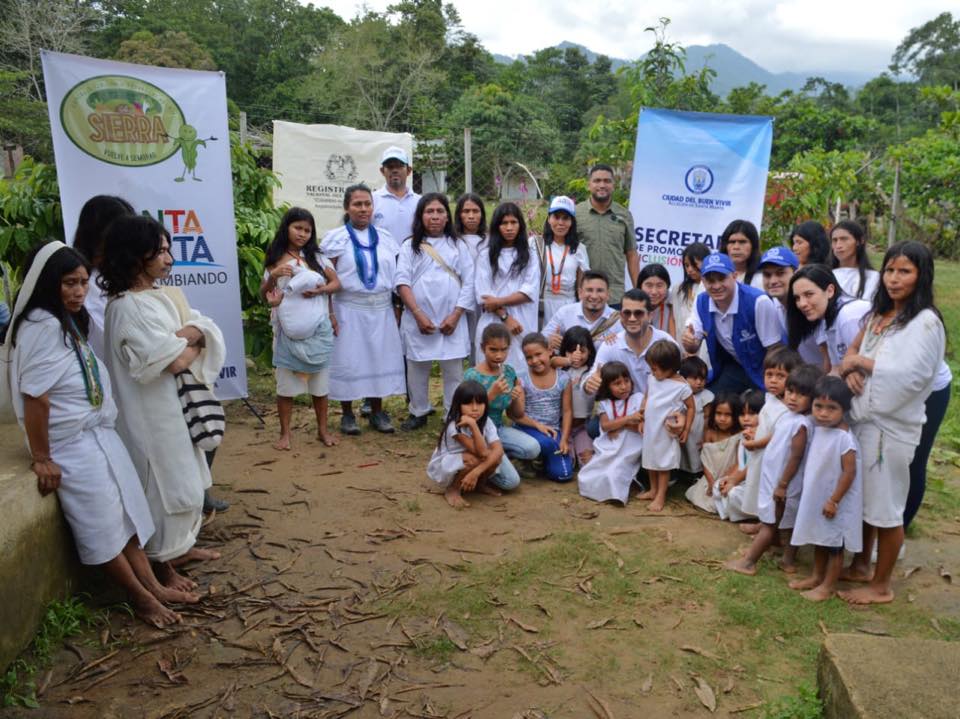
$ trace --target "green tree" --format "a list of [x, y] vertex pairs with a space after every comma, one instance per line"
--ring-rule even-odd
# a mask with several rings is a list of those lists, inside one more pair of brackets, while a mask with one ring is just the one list
[[943, 12], [935, 18], [916, 28], [912, 28], [895, 50], [891, 63], [891, 69], [896, 73], [907, 72], [916, 76], [922, 85], [947, 85], [955, 90], [960, 89], [960, 20], [955, 20], [950, 12]]
[[143, 30], [135, 33], [121, 44], [115, 58], [122, 61], [140, 64], [176, 68], [186, 68], [198, 70], [216, 70], [215, 63], [208, 52], [183, 32], [165, 31], [159, 35], [155, 35], [149, 31]]

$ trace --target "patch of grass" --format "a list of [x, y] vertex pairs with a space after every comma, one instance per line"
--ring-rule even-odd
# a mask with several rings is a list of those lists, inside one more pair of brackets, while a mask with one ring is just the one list
[[413, 653], [422, 658], [438, 663], [446, 663], [458, 650], [455, 644], [445, 635], [440, 635], [431, 637], [427, 639], [416, 638]]
[[5, 707], [20, 706], [35, 708], [39, 706], [35, 694], [36, 688], [32, 676], [49, 664], [54, 652], [59, 649], [65, 639], [78, 635], [87, 629], [106, 623], [105, 611], [92, 611], [80, 595], [61, 601], [54, 601], [49, 604], [40, 627], [27, 650], [0, 677], [0, 705]]
[[407, 511], [411, 513], [418, 514], [422, 511], [422, 507], [418, 499], [411, 499], [413, 500], [408, 500], [403, 503], [403, 507]]
[[823, 706], [814, 688], [807, 684], [803, 684], [798, 689], [798, 693], [794, 695], [778, 698], [765, 707], [761, 715], [763, 719], [820, 719], [823, 711]]

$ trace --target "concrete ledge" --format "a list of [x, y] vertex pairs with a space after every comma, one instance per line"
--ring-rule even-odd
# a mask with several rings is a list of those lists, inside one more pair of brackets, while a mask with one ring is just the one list
[[956, 719], [960, 714], [956, 697], [958, 673], [960, 669], [960, 643], [934, 640], [908, 639], [851, 634], [828, 635], [822, 646], [818, 660], [818, 686], [826, 719]]
[[25, 447], [22, 430], [16, 425], [0, 424], [0, 671], [5, 670], [32, 639], [41, 621], [46, 605], [54, 599], [61, 599], [76, 591], [79, 585], [80, 565], [69, 529], [64, 519], [55, 495], [41, 497], [37, 489], [36, 477], [29, 469], [29, 455]]

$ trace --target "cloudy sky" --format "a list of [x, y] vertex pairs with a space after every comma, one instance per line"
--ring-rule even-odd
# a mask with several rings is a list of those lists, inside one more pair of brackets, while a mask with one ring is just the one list
[[[592, 2], [585, 0], [453, 0], [461, 15], [465, 29], [477, 35], [488, 50], [508, 55], [524, 54], [568, 40], [614, 57], [633, 59], [644, 53], [652, 44], [644, 28], [656, 24], [659, 16], [671, 17], [669, 37], [685, 45], [725, 43], [770, 71], [852, 70], [878, 74], [885, 69], [896, 46], [911, 29], [950, 9], [957, 15], [959, 0], [909, 0], [905, 2], [885, 2], [881, 0], [679, 0], [670, 3], [635, 0], [628, 2]], [[361, 3], [356, 0], [311, 0], [315, 5], [328, 6], [347, 20], [355, 16]], [[374, 10], [384, 10], [391, 0], [367, 0], [366, 5]]]

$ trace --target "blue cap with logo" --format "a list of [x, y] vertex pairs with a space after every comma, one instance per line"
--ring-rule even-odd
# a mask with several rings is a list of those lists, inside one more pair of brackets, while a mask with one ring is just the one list
[[701, 267], [701, 274], [705, 275], [709, 273], [719, 273], [724, 275], [728, 275], [735, 272], [735, 268], [733, 262], [727, 254], [714, 252], [708, 255], [703, 261]]
[[572, 199], [566, 196], [560, 195], [561, 196], [556, 196], [551, 200], [548, 211], [548, 214], [552, 214], [555, 212], [562, 211], [568, 213], [571, 217], [575, 217], [575, 204]]
[[768, 264], [775, 265], [796, 269], [800, 266], [798, 259], [794, 252], [788, 248], [781, 246], [768, 249], [761, 257], [758, 267]]

